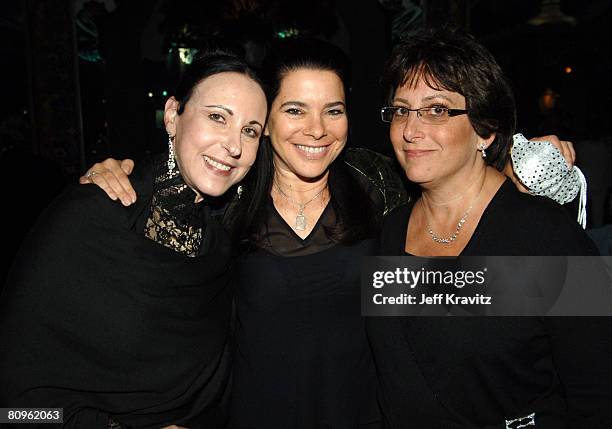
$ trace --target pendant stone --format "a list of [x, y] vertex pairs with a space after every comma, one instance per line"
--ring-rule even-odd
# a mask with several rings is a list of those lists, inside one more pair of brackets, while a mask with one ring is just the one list
[[296, 219], [295, 230], [300, 231], [304, 231], [306, 228], [306, 219], [304, 215], [298, 214], [296, 217]]

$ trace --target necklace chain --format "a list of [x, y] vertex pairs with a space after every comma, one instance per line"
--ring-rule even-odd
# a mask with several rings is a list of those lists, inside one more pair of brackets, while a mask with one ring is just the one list
[[442, 244], [449, 244], [455, 241], [463, 226], [466, 221], [467, 217], [473, 206], [471, 204], [464, 214], [460, 219], [457, 224], [456, 228], [454, 232], [451, 236], [447, 237], [440, 237], [435, 234], [431, 228], [430, 224], [428, 228], [428, 232], [434, 242]]
[[[470, 204], [468, 208], [458, 221], [457, 225], [453, 234], [447, 237], [441, 237], [434, 233], [430, 223], [428, 226], [428, 233], [433, 241], [440, 244], [450, 244], [454, 242], [457, 238], [466, 221], [469, 214], [480, 195], [484, 186], [484, 180], [479, 191]], [[425, 209], [423, 205], [423, 210], [426, 216]], [[486, 180], [486, 174], [485, 177]]]
[[319, 197], [328, 186], [323, 187], [317, 194], [305, 203], [300, 203], [296, 201], [285, 193], [281, 189], [275, 182], [274, 186], [280, 194], [290, 202], [298, 206], [298, 212], [296, 216], [294, 229], [300, 231], [305, 231], [307, 224], [307, 219], [304, 214], [304, 210], [306, 206]]

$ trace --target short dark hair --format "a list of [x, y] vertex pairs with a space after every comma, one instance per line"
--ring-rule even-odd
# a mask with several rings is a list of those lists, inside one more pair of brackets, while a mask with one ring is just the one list
[[266, 89], [263, 81], [253, 68], [250, 67], [243, 56], [233, 46], [229, 45], [223, 46], [207, 46], [194, 60], [187, 68], [180, 79], [173, 94], [179, 104], [177, 111], [179, 115], [183, 113], [186, 104], [192, 96], [194, 88], [202, 81], [207, 78], [216, 74], [227, 72], [233, 72], [242, 74], [250, 78], [261, 86], [264, 91]]
[[501, 171], [507, 162], [516, 125], [516, 112], [513, 92], [501, 69], [490, 52], [472, 36], [455, 29], [429, 29], [423, 30], [401, 42], [394, 48], [387, 63], [383, 79], [388, 102], [392, 102], [396, 89], [404, 85], [415, 85], [420, 78], [430, 87], [436, 89], [443, 89], [459, 93], [465, 97], [469, 120], [478, 135], [485, 139], [495, 133], [496, 137], [487, 150], [485, 162]]

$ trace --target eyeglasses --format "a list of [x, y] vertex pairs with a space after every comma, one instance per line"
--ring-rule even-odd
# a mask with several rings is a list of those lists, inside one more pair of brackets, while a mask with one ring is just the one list
[[425, 107], [416, 109], [411, 109], [401, 106], [389, 106], [381, 108], [381, 118], [383, 122], [390, 123], [400, 123], [404, 122], [408, 119], [410, 112], [416, 112], [418, 117], [423, 123], [433, 125], [441, 124], [447, 122], [450, 117], [456, 116], [468, 113], [468, 110], [458, 109], [452, 109], [440, 106]]

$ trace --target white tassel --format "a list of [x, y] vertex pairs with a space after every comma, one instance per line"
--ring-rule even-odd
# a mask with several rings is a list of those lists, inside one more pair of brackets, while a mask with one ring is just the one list
[[580, 191], [579, 204], [578, 217], [577, 222], [586, 230], [587, 220], [587, 212], [586, 208], [587, 200], [587, 184], [586, 179], [584, 175], [580, 169], [576, 166], [573, 167], [577, 171], [580, 181]]

